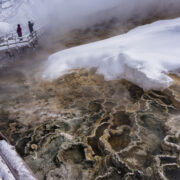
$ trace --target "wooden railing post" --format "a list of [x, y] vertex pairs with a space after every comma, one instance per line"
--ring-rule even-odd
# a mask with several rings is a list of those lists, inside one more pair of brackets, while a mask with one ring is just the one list
[[8, 39], [8, 35], [6, 35], [7, 47], [8, 51], [9, 50], [9, 46]]

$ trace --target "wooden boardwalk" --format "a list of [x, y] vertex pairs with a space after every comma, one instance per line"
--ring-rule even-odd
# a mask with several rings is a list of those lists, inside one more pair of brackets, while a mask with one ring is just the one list
[[17, 37], [17, 35], [12, 33], [13, 34], [10, 34], [0, 37], [0, 54], [5, 53], [10, 53], [15, 50], [19, 50], [25, 48], [25, 47], [28, 48], [34, 48], [36, 47], [38, 43], [38, 39], [41, 33], [40, 34], [40, 30], [36, 31], [35, 30], [32, 34], [28, 34], [21, 37], [22, 38]]

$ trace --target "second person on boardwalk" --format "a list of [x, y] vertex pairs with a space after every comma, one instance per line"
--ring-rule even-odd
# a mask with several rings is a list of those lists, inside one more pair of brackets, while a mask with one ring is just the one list
[[33, 23], [30, 21], [28, 21], [28, 25], [30, 33], [31, 35], [33, 33], [34, 29], [33, 30], [34, 23]]

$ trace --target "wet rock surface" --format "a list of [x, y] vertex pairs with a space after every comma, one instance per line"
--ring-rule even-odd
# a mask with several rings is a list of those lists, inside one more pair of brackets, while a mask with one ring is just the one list
[[76, 180], [74, 179], [104, 180], [127, 179], [125, 180], [154, 179], [178, 179], [180, 172], [179, 165], [180, 135], [179, 131], [180, 127], [180, 110], [179, 93], [180, 85], [177, 76], [173, 76], [177, 79], [172, 86], [163, 91], [152, 90], [147, 92], [134, 84], [125, 80], [105, 81], [102, 75], [97, 75], [95, 69], [88, 70], [80, 69], [66, 75], [52, 82], [47, 82], [37, 81], [36, 85], [26, 78], [24, 78], [25, 74], [17, 71], [18, 76], [14, 77], [11, 73], [5, 72], [1, 72], [0, 81], [1, 92], [0, 99], [0, 130], [16, 148], [19, 153], [40, 180], [46, 179], [48, 180], [65, 179]]

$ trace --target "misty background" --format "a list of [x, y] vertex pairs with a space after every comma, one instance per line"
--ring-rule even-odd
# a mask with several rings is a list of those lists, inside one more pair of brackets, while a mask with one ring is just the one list
[[50, 0], [17, 0], [14, 2], [21, 2], [18, 9], [14, 10], [16, 14], [9, 18], [8, 22], [14, 25], [18, 23], [25, 24], [29, 20], [33, 20], [39, 25], [43, 25], [47, 28], [55, 27], [62, 31], [66, 31], [75, 28], [87, 26], [92, 24], [97, 23], [103, 20], [107, 20], [113, 17], [119, 18], [119, 21], [124, 21], [130, 18], [134, 17], [138, 19], [146, 17], [150, 15], [154, 16], [158, 15], [162, 13], [169, 15], [174, 15], [180, 12], [180, 1], [178, 0], [125, 0]]

